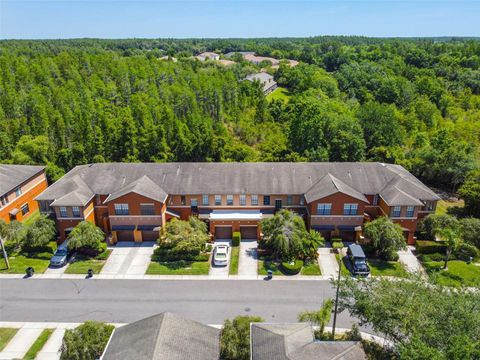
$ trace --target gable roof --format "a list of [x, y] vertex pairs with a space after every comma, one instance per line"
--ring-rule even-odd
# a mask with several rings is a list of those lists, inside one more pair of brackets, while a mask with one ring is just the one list
[[307, 323], [276, 324], [264, 323], [251, 323], [251, 360], [268, 360], [272, 359], [279, 360], [353, 360], [367, 359], [360, 342], [346, 341], [316, 341], [313, 332], [312, 327]]
[[63, 195], [55, 199], [51, 204], [51, 206], [85, 206], [92, 198], [95, 194], [80, 176], [77, 175], [70, 178], [65, 181], [59, 183], [60, 191], [61, 189]]
[[[66, 195], [70, 190], [63, 185], [78, 176], [94, 194], [108, 195], [116, 192], [145, 175], [168, 194], [182, 195], [197, 194], [305, 194], [321, 179], [329, 174], [357, 192], [367, 195], [380, 194], [393, 184], [413, 198], [420, 200], [438, 200], [439, 197], [401, 166], [369, 162], [349, 163], [324, 162], [298, 163], [281, 162], [277, 163], [198, 163], [101, 163], [77, 166], [38, 196], [36, 200], [54, 200]], [[406, 180], [395, 183], [395, 180]]]
[[215, 360], [219, 358], [220, 352], [220, 330], [179, 316], [168, 312], [146, 318], [122, 327], [116, 328], [101, 359], [106, 360], [125, 360], [129, 359], [142, 360], [182, 360], [186, 359]]
[[164, 203], [168, 195], [163, 189], [154, 182], [146, 175], [145, 175], [140, 178], [131, 182], [127, 185], [120, 189], [112, 193], [104, 202], [105, 203], [116, 199], [127, 194], [132, 192], [160, 202]]
[[21, 165], [0, 164], [0, 195], [3, 195], [11, 191], [40, 172], [46, 168], [43, 166]]
[[368, 203], [368, 199], [363, 194], [346, 184], [329, 173], [328, 173], [323, 177], [308, 190], [305, 194], [306, 201], [309, 202], [324, 198], [330, 195], [340, 192], [362, 201]]

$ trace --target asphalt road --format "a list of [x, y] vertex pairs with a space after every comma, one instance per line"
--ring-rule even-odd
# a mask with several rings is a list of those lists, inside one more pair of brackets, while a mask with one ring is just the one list
[[[118, 323], [132, 322], [163, 311], [170, 311], [204, 323], [221, 324], [225, 319], [244, 314], [258, 315], [271, 322], [295, 322], [300, 311], [318, 309], [324, 298], [334, 297], [334, 290], [328, 281], [237, 281], [208, 280], [202, 281], [170, 280], [166, 281], [148, 280], [66, 280], [0, 279], [0, 321], [79, 322], [87, 320], [97, 320]], [[352, 322], [347, 313], [341, 313], [338, 319], [338, 327], [349, 328]]]

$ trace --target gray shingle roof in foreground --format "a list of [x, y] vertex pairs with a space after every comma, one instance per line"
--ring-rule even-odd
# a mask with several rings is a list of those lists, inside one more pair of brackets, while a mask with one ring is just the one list
[[379, 194], [388, 201], [397, 188], [415, 200], [411, 205], [416, 205], [419, 200], [439, 200], [437, 195], [401, 166], [397, 165], [368, 162], [351, 163], [341, 162], [323, 163], [319, 162], [303, 163], [262, 163], [102, 163], [77, 166], [36, 198], [40, 200], [53, 200], [61, 198], [71, 191], [64, 185], [77, 176], [83, 181], [92, 193], [108, 195], [116, 192], [147, 175], [152, 182], [169, 194], [304, 194], [329, 173], [336, 180], [336, 184], [350, 193], [371, 195]]
[[313, 331], [310, 325], [306, 323], [278, 324], [259, 323], [253, 323], [251, 326], [251, 360], [343, 360], [362, 360], [366, 359], [365, 354], [360, 342], [346, 341], [315, 341]]
[[218, 360], [220, 353], [220, 330], [179, 316], [171, 313], [165, 312], [130, 324], [116, 329], [104, 353], [103, 360], [201, 360]]
[[6, 194], [8, 192], [12, 190], [43, 170], [45, 168], [44, 166], [22, 165], [18, 165], [0, 164], [0, 195]]

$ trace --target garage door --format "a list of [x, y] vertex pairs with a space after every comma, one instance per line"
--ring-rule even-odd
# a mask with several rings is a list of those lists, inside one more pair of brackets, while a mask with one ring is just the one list
[[145, 241], [154, 241], [158, 240], [159, 236], [159, 232], [157, 231], [142, 231], [142, 240]]
[[134, 241], [134, 238], [133, 231], [117, 231], [117, 241]]
[[231, 239], [232, 237], [232, 227], [224, 227], [220, 226], [222, 227], [215, 227], [215, 238], [218, 239]]
[[257, 227], [255, 226], [242, 226], [240, 227], [241, 239], [257, 239]]

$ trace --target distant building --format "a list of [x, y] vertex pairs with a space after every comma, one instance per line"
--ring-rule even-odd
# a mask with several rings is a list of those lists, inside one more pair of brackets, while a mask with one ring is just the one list
[[254, 52], [242, 51], [239, 51], [235, 52], [229, 52], [224, 55], [226, 58], [230, 58], [234, 56], [235, 54], [239, 54], [243, 57], [247, 55], [252, 55], [256, 54]]
[[248, 61], [257, 65], [264, 61], [268, 61], [269, 62], [273, 65], [279, 65], [280, 61], [277, 59], [270, 57], [257, 56], [250, 54], [246, 54], [248, 55], [244, 55], [244, 59]]
[[13, 220], [21, 221], [25, 219], [38, 209], [38, 205], [34, 198], [44, 191], [48, 186], [44, 166], [16, 165], [8, 165], [0, 164], [0, 219], [4, 220], [8, 223]]
[[314, 335], [312, 327], [306, 323], [277, 324], [273, 323], [252, 323], [250, 335], [251, 351], [251, 360], [269, 360], [273, 359], [280, 360], [366, 360], [367, 358], [360, 341], [316, 341]]
[[249, 75], [244, 79], [252, 82], [257, 81], [259, 81], [262, 85], [263, 90], [264, 94], [267, 94], [271, 92], [277, 88], [277, 84], [273, 78], [273, 76], [265, 72], [259, 72], [261, 73], [251, 74]]
[[196, 56], [197, 59], [201, 61], [212, 60], [216, 61], [220, 59], [220, 55], [213, 52], [204, 52]]
[[160, 57], [159, 60], [166, 61], [171, 61], [175, 63], [178, 61], [177, 58], [165, 55], [165, 56]]
[[235, 61], [228, 60], [224, 59], [220, 59], [219, 61], [218, 59], [218, 63], [224, 66], [231, 66], [235, 64]]

